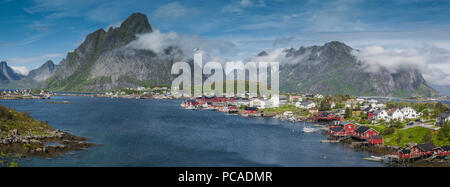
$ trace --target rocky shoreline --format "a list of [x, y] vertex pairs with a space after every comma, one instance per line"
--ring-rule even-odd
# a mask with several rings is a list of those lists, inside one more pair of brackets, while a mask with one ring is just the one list
[[9, 131], [7, 137], [0, 137], [0, 151], [4, 153], [12, 153], [20, 156], [21, 157], [55, 157], [71, 151], [83, 150], [96, 145], [92, 143], [86, 142], [88, 138], [79, 137], [69, 134], [69, 133], [58, 130], [48, 132], [48, 135], [21, 135], [16, 128]]

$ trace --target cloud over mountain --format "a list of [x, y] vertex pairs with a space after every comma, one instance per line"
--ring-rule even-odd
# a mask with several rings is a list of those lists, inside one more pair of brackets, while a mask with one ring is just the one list
[[424, 77], [429, 83], [437, 85], [450, 85], [450, 68], [447, 67], [450, 62], [450, 51], [435, 46], [430, 44], [423, 44], [421, 47], [408, 49], [386, 49], [380, 46], [368, 46], [358, 51], [356, 50], [352, 53], [366, 66], [365, 70], [369, 72], [377, 72], [384, 68], [393, 73], [406, 68], [414, 68], [420, 70]]

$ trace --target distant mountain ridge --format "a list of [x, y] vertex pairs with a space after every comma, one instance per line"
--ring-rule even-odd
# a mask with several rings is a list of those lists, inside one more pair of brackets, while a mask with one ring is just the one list
[[29, 73], [27, 76], [33, 79], [38, 82], [42, 82], [46, 80], [53, 75], [57, 68], [57, 65], [54, 64], [53, 61], [49, 60], [46, 62], [38, 68], [31, 71]]
[[6, 61], [1, 61], [0, 64], [0, 81], [17, 80], [19, 80], [23, 78], [24, 76], [15, 72], [12, 68], [8, 66]]
[[[7, 82], [19, 83], [23, 86], [38, 85], [42, 88], [58, 91], [103, 91], [120, 88], [166, 84], [170, 84], [176, 76], [170, 74], [173, 62], [181, 61], [187, 57], [177, 46], [169, 46], [161, 52], [131, 48], [128, 44], [137, 39], [137, 35], [154, 32], [146, 15], [139, 13], [133, 13], [118, 28], [100, 29], [88, 35], [85, 40], [73, 51], [69, 53], [57, 66], [50, 60], [37, 69], [32, 71], [25, 78], [15, 74], [10, 68], [2, 68], [2, 72], [8, 72], [3, 77], [15, 80]], [[283, 50], [284, 58], [289, 60], [280, 66], [280, 91], [289, 92], [360, 95], [389, 96], [435, 96], [439, 94], [428, 85], [418, 70], [413, 68], [401, 70], [393, 73], [383, 69], [375, 73], [367, 71], [362, 63], [352, 54], [356, 50], [340, 42], [335, 41], [319, 46], [301, 47], [297, 49], [292, 48]], [[256, 56], [264, 57], [269, 55], [265, 50]], [[188, 62], [193, 69], [194, 64], [191, 58]]]
[[12, 68], [7, 65], [7, 62], [1, 62], [0, 65], [1, 70], [0, 77], [0, 89], [16, 89], [35, 88], [39, 86], [40, 84], [51, 76], [58, 67], [53, 62], [49, 60], [38, 68], [33, 70], [29, 72], [27, 76], [22, 75], [15, 72]]
[[292, 62], [284, 64], [280, 67], [280, 89], [284, 91], [331, 94], [370, 95], [383, 96], [437, 96], [439, 93], [428, 85], [420, 72], [415, 68], [403, 69], [394, 73], [389, 72], [386, 68], [374, 73], [365, 70], [366, 67], [351, 53], [354, 49], [340, 42], [334, 41], [326, 43], [322, 46], [301, 47], [297, 50], [292, 48], [285, 50], [286, 57], [293, 59]]

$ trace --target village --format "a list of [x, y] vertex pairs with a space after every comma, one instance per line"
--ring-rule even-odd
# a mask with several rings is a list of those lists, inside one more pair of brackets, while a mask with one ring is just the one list
[[1, 91], [0, 92], [0, 99], [7, 99], [11, 100], [22, 99], [50, 99], [52, 94], [51, 92], [43, 91], [45, 90], [37, 91], [33, 91], [30, 89], [19, 89], [15, 90], [11, 90], [5, 91], [7, 90]]
[[[319, 94], [307, 94], [289, 93], [270, 98], [264, 97], [247, 98], [243, 97], [201, 97], [185, 99], [180, 105], [187, 110], [206, 110], [217, 111], [232, 115], [239, 115], [245, 117], [269, 117], [300, 124], [304, 122], [315, 123], [314, 127], [303, 127], [303, 132], [321, 132], [328, 138], [320, 143], [348, 143], [355, 147], [383, 153], [382, 157], [371, 157], [366, 160], [389, 162], [408, 163], [418, 160], [439, 160], [449, 163], [450, 157], [449, 147], [450, 143], [450, 107], [434, 99], [408, 100], [393, 100], [388, 98], [356, 97], [346, 95], [326, 96]], [[53, 96], [81, 96], [132, 99], [184, 99], [175, 97], [171, 93], [169, 87], [163, 86], [150, 87], [125, 88], [102, 93], [77, 93], [51, 92], [43, 90], [34, 90], [28, 89], [0, 92], [0, 99], [49, 99]]]
[[166, 86], [162, 86], [160, 87], [156, 86], [154, 87], [147, 87], [127, 88], [114, 90], [102, 93], [80, 92], [54, 92], [41, 89], [32, 90], [30, 89], [5, 90], [0, 92], [0, 99], [8, 99], [12, 100], [25, 99], [51, 99], [52, 96], [81, 96], [100, 97], [113, 98], [136, 99], [172, 99], [174, 98], [171, 93], [169, 88]]
[[448, 105], [433, 100], [428, 102], [412, 102], [396, 101], [367, 97], [335, 96], [326, 96], [319, 94], [288, 94], [273, 98], [248, 98], [206, 97], [190, 98], [180, 105], [187, 110], [210, 110], [247, 117], [269, 117], [292, 122], [306, 122], [317, 123], [316, 128], [305, 126], [303, 132], [314, 132], [319, 131], [327, 136], [327, 140], [320, 141], [324, 143], [335, 143], [342, 142], [349, 143], [354, 147], [370, 150], [385, 154], [381, 156], [373, 156], [365, 159], [367, 160], [391, 163], [412, 163], [421, 160], [449, 163], [450, 156], [450, 110]]

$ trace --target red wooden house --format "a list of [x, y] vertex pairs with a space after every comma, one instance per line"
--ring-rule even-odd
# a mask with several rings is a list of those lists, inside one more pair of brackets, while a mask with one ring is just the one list
[[407, 149], [403, 149], [399, 151], [398, 154], [399, 158], [402, 159], [406, 159], [411, 157], [411, 150]]
[[369, 127], [363, 126], [362, 126], [355, 130], [354, 138], [355, 137], [362, 140], [368, 140], [371, 136], [378, 135], [379, 135], [379, 132]]
[[367, 114], [369, 122], [370, 121], [372, 121], [374, 116], [373, 113], [374, 112], [371, 112]]
[[351, 123], [345, 123], [347, 124], [342, 124], [330, 126], [331, 128], [330, 127], [329, 133], [335, 136], [351, 136], [355, 134], [355, 125]]
[[439, 147], [434, 150], [438, 156], [446, 156], [450, 155], [450, 146], [442, 146], [444, 147]]
[[434, 151], [437, 147], [434, 145], [430, 143], [425, 143], [427, 144], [419, 144], [415, 146], [411, 149], [411, 157], [427, 156], [433, 154]]
[[376, 144], [383, 144], [383, 137], [380, 135], [375, 135], [371, 136], [368, 140], [368, 143], [371, 144], [375, 145]]
[[258, 108], [256, 107], [245, 107], [244, 112], [244, 114], [256, 114], [258, 110]]

